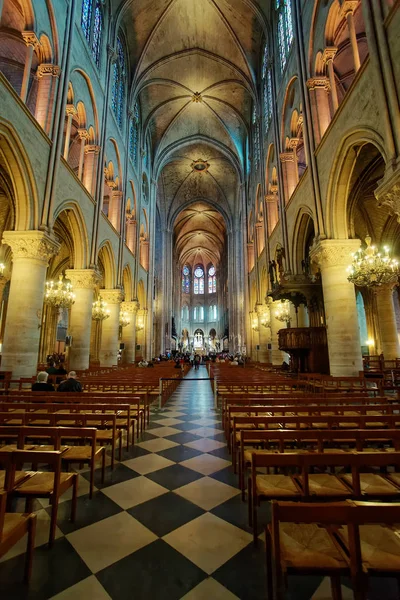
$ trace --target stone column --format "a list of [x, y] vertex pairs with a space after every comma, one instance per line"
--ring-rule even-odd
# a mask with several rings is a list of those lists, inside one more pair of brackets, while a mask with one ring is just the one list
[[280, 303], [279, 301], [275, 301], [270, 304], [271, 322], [271, 363], [275, 366], [280, 366], [283, 361], [284, 353], [279, 350], [278, 335], [279, 330], [285, 328], [286, 324], [276, 319], [275, 314], [276, 309]]
[[126, 244], [130, 250], [134, 255], [135, 256], [137, 255], [136, 250], [136, 239], [137, 225], [137, 221], [134, 219], [128, 219], [126, 225]]
[[354, 11], [358, 4], [358, 0], [344, 0], [342, 8], [344, 14], [346, 18], [349, 32], [350, 41], [352, 49], [355, 72], [357, 73], [361, 65], [358, 46], [355, 28], [354, 21]]
[[149, 272], [149, 241], [144, 239], [140, 241], [140, 263], [145, 270]]
[[146, 357], [146, 330], [148, 309], [141, 309], [137, 312], [136, 325], [136, 344], [141, 346], [141, 349], [136, 352], [136, 346], [135, 349], [135, 360]]
[[44, 63], [38, 66], [36, 74], [38, 81], [38, 86], [35, 113], [35, 117], [39, 124], [43, 128], [47, 135], [50, 135], [53, 116], [53, 110], [55, 94], [55, 89], [57, 80], [60, 76], [61, 70], [59, 66], [51, 64]]
[[78, 177], [82, 182], [83, 170], [84, 163], [85, 149], [86, 142], [89, 138], [89, 134], [87, 130], [85, 129], [78, 129], [78, 134], [81, 141], [80, 152], [79, 164], [78, 171]]
[[265, 313], [269, 313], [269, 309], [265, 305], [259, 304], [257, 307], [258, 320], [259, 330], [259, 341], [260, 349], [258, 355], [258, 360], [263, 363], [269, 363], [270, 359], [268, 345], [271, 339], [270, 328], [263, 325], [263, 321], [266, 317]]
[[36, 36], [34, 32], [25, 32], [27, 31], [21, 33], [27, 47], [23, 77], [21, 88], [20, 96], [22, 101], [26, 102], [28, 91], [31, 72], [32, 66], [32, 61], [35, 48], [39, 43], [39, 41]]
[[123, 194], [123, 192], [119, 190], [113, 190], [111, 194], [109, 206], [108, 211], [108, 218], [111, 223], [118, 233], [120, 231], [120, 221], [121, 205]]
[[307, 81], [307, 87], [309, 91], [310, 100], [313, 123], [313, 128], [315, 143], [318, 145], [321, 140], [331, 121], [331, 112], [329, 104], [329, 97], [330, 85], [327, 77], [315, 77]]
[[284, 192], [285, 204], [288, 203], [298, 182], [298, 172], [295, 164], [293, 152], [286, 152], [280, 154], [280, 159], [282, 166], [283, 177], [284, 183]]
[[66, 278], [70, 279], [73, 287], [73, 291], [75, 295], [75, 303], [71, 306], [69, 332], [72, 337], [72, 344], [69, 351], [69, 363], [70, 369], [81, 370], [89, 369], [90, 342], [92, 325], [92, 310], [94, 290], [100, 279], [96, 270], [92, 269], [68, 269], [66, 272]]
[[13, 264], [2, 356], [2, 370], [13, 372], [13, 378], [30, 377], [35, 374], [37, 367], [43, 304], [46, 274], [49, 259], [59, 251], [60, 245], [52, 236], [40, 231], [6, 231], [3, 235], [3, 242], [11, 247], [13, 255]]
[[310, 326], [309, 321], [309, 317], [306, 305], [304, 304], [300, 304], [298, 308], [298, 314], [297, 312], [298, 320], [298, 327], [308, 327]]
[[387, 284], [373, 289], [376, 296], [376, 302], [381, 345], [381, 350], [386, 360], [392, 360], [400, 356], [400, 352], [396, 319], [393, 301], [393, 291], [396, 284]]
[[83, 184], [91, 195], [94, 197], [96, 184], [97, 173], [98, 159], [101, 147], [97, 145], [85, 145], [85, 154], [83, 172], [83, 178], [82, 180]]
[[268, 232], [270, 236], [271, 234], [277, 224], [279, 220], [278, 199], [276, 194], [269, 194], [265, 196], [267, 214], [268, 226]]
[[125, 345], [123, 356], [125, 363], [129, 364], [135, 362], [136, 338], [136, 314], [139, 308], [139, 303], [135, 301], [129, 302], [121, 302], [121, 311], [129, 312], [130, 318], [130, 324], [123, 328], [122, 335], [122, 340]]
[[76, 108], [72, 105], [67, 105], [66, 109], [67, 119], [67, 124], [66, 131], [64, 148], [64, 152], [63, 156], [66, 161], [68, 160], [69, 150], [70, 139], [71, 133], [72, 121], [73, 117], [76, 113]]
[[119, 346], [119, 321], [120, 305], [123, 300], [123, 295], [120, 289], [109, 289], [107, 290], [101, 290], [102, 299], [107, 303], [107, 307], [110, 311], [110, 316], [102, 322], [102, 329], [100, 350], [99, 357], [101, 366], [112, 366], [117, 364], [117, 357]]
[[253, 269], [255, 264], [255, 259], [254, 244], [255, 243], [251, 242], [247, 244], [248, 266], [248, 269], [250, 273]]
[[325, 48], [323, 55], [323, 60], [327, 67], [327, 68], [331, 91], [333, 108], [335, 113], [339, 105], [337, 91], [333, 61], [335, 56], [337, 52], [337, 48], [332, 47], [330, 48]]
[[319, 265], [321, 272], [326, 321], [330, 371], [332, 376], [357, 376], [362, 369], [361, 347], [359, 334], [358, 317], [354, 285], [348, 281], [346, 268], [352, 261], [351, 254], [359, 249], [360, 240], [323, 240], [313, 247], [310, 253], [311, 261]]

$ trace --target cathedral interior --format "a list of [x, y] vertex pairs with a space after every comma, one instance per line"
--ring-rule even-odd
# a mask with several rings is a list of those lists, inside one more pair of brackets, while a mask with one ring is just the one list
[[[391, 360], [400, 373], [400, 302], [397, 258], [400, 254], [400, 0], [51, 0], [0, 0], [0, 381], [8, 372], [14, 382], [30, 382], [54, 357], [80, 376], [134, 368], [141, 361], [184, 354], [241, 361], [270, 374], [283, 364], [295, 375], [314, 373], [333, 378], [358, 378], [373, 365]], [[72, 495], [61, 506], [53, 554], [45, 554], [43, 534], [39, 534], [30, 589], [20, 583], [25, 548], [3, 554], [0, 514], [0, 588], [5, 585], [5, 599], [138, 598], [249, 600], [267, 597], [262, 532], [256, 553], [232, 472], [220, 417], [209, 417], [216, 393], [200, 380], [193, 395], [183, 382], [171, 397], [163, 420], [152, 408], [149, 429], [117, 465], [115, 477], [105, 485], [96, 469], [94, 506], [87, 501], [89, 475], [84, 471], [78, 501], [83, 521], [73, 529], [67, 515]], [[220, 461], [217, 470], [190, 471], [219, 486], [215, 503], [193, 499], [190, 495], [174, 493], [175, 479], [155, 475], [198, 459]], [[286, 596], [297, 600], [353, 598], [350, 582], [329, 591], [329, 575], [304, 586], [289, 585]], [[179, 531], [197, 521], [214, 535], [198, 561], [184, 545], [195, 530]], [[167, 531], [155, 515], [163, 511], [163, 487], [167, 510], [189, 516]], [[38, 514], [38, 530], [48, 531], [49, 503], [35, 499], [29, 510]], [[117, 532], [122, 542], [97, 556], [88, 545], [93, 530], [93, 545]], [[140, 478], [144, 500], [125, 502]], [[231, 544], [233, 550], [218, 564], [218, 530], [223, 555]], [[137, 597], [126, 582], [130, 570], [136, 582]], [[382, 598], [378, 584], [369, 591], [368, 599]], [[197, 486], [181, 471], [181, 487]], [[172, 582], [171, 573], [183, 571], [181, 583]], [[388, 585], [386, 599], [397, 598], [395, 588]], [[45, 581], [54, 564], [55, 582]], [[203, 366], [198, 377], [212, 378]]]

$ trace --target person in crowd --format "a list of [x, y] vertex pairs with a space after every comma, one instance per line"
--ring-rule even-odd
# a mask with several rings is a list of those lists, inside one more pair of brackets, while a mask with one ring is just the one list
[[175, 366], [174, 367], [175, 369], [179, 369], [181, 368], [180, 365], [180, 361], [178, 358], [175, 362]]
[[142, 367], [140, 368], [146, 367], [148, 366], [148, 362], [146, 360], [142, 359], [138, 364], [138, 367]]
[[194, 358], [195, 371], [196, 370], [198, 370], [200, 365], [200, 361], [201, 359], [199, 355], [197, 353]]
[[84, 392], [81, 383], [77, 379], [77, 375], [75, 371], [70, 371], [68, 374], [68, 378], [64, 381], [59, 384], [57, 391], [60, 392]]
[[57, 368], [53, 360], [49, 361], [46, 371], [48, 375], [52, 375], [57, 374]]
[[49, 374], [45, 371], [42, 371], [38, 373], [36, 382], [32, 384], [32, 391], [55, 391], [54, 386], [50, 383], [47, 382]]

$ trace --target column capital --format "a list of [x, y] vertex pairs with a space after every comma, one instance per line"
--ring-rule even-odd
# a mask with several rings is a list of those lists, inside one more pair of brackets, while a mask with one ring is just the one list
[[61, 68], [57, 65], [52, 64], [48, 63], [43, 63], [38, 66], [36, 73], [36, 77], [39, 79], [47, 75], [53, 76], [58, 78], [60, 76], [61, 72]]
[[130, 314], [135, 314], [138, 312], [140, 307], [139, 302], [135, 301], [125, 301], [121, 303], [121, 310], [126, 312]]
[[359, 4], [358, 0], [342, 0], [342, 4], [341, 9], [342, 14], [347, 17], [348, 14], [353, 14]]
[[344, 240], [328, 239], [319, 241], [316, 245], [312, 246], [310, 250], [310, 255], [311, 261], [319, 266], [321, 270], [331, 267], [339, 267], [344, 268], [351, 264], [352, 260], [352, 254], [358, 250], [361, 244], [360, 239], [350, 239]]
[[74, 105], [70, 104], [67, 104], [65, 111], [67, 115], [72, 117], [73, 116], [77, 114], [77, 110]]
[[328, 93], [330, 90], [330, 83], [328, 78], [324, 76], [319, 76], [317, 77], [311, 78], [307, 80], [306, 84], [308, 89], [310, 90], [319, 89], [325, 89]]
[[276, 194], [268, 194], [266, 195], [265, 196], [265, 201], [268, 203], [276, 203], [278, 198]]
[[94, 154], [99, 154], [100, 152], [101, 146], [93, 144], [85, 145], [85, 154], [93, 153]]
[[392, 171], [387, 170], [383, 179], [379, 181], [379, 183], [374, 193], [378, 202], [378, 206], [384, 206], [388, 208], [389, 212], [397, 217], [397, 222], [400, 223], [400, 165], [396, 170]]
[[323, 52], [322, 59], [325, 65], [326, 64], [330, 61], [333, 61], [335, 57], [338, 50], [336, 47], [326, 47]]
[[101, 276], [99, 272], [95, 269], [66, 269], [65, 274], [66, 278], [71, 280], [74, 289], [94, 289], [98, 285], [101, 280]]
[[293, 152], [287, 152], [283, 153], [280, 153], [280, 157], [281, 163], [292, 162], [294, 162], [294, 156]]
[[81, 140], [85, 140], [89, 139], [89, 134], [87, 130], [85, 129], [79, 128], [77, 131], [78, 135]]
[[109, 304], [120, 304], [124, 299], [124, 294], [122, 290], [118, 289], [103, 289], [99, 290], [99, 292], [103, 300]]
[[109, 44], [107, 44], [107, 54], [109, 61], [110, 59], [111, 64], [113, 64], [116, 62], [117, 58], [117, 54], [114, 48]]
[[[112, 193], [112, 197], [121, 199], [123, 197], [123, 193], [122, 191], [117, 189], [113, 189]], [[110, 186], [108, 183], [109, 187], [111, 187], [113, 186]], [[114, 184], [116, 183], [114, 182], [113, 182]]]
[[27, 31], [23, 31], [21, 34], [23, 38], [26, 45], [26, 46], [30, 46], [34, 48], [34, 49], [40, 45], [40, 43], [35, 33], [33, 32]]
[[9, 246], [10, 246], [13, 254], [13, 260], [23, 258], [37, 260], [47, 264], [51, 257], [58, 253], [60, 248], [60, 244], [55, 237], [41, 231], [33, 230], [28, 231], [4, 231], [2, 241]]
[[300, 138], [296, 137], [291, 137], [289, 141], [289, 148], [293, 150], [295, 150], [297, 147], [300, 141]]
[[372, 292], [376, 295], [380, 295], [387, 294], [387, 293], [391, 294], [396, 286], [398, 285], [398, 280], [391, 282], [372, 287]]

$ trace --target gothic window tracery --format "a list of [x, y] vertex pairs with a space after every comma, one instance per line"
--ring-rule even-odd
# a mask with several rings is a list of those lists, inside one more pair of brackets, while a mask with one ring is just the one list
[[208, 292], [209, 294], [217, 292], [216, 291], [216, 270], [214, 266], [211, 266], [208, 271]]
[[272, 72], [268, 44], [266, 44], [264, 50], [262, 69], [263, 102], [264, 115], [264, 119], [265, 129], [267, 130], [272, 117], [272, 104], [273, 100], [272, 93]]
[[103, 12], [101, 0], [83, 0], [81, 16], [81, 26], [82, 30], [91, 50], [92, 56], [97, 66], [100, 67], [101, 47], [101, 43], [103, 28]]
[[182, 273], [182, 292], [186, 294], [190, 294], [190, 270], [189, 268], [186, 264], [183, 268]]
[[204, 271], [202, 267], [199, 266], [195, 268], [194, 275], [194, 293], [195, 295], [204, 294]]
[[277, 22], [277, 32], [281, 73], [283, 72], [286, 66], [288, 56], [293, 40], [293, 28], [292, 17], [291, 0], [275, 0], [275, 7], [278, 13]]
[[130, 131], [129, 147], [130, 157], [133, 163], [136, 163], [138, 154], [139, 133], [140, 115], [137, 101], [134, 107], [133, 116], [131, 120]]
[[254, 104], [253, 111], [252, 119], [253, 129], [253, 140], [254, 162], [256, 169], [259, 163], [260, 155], [260, 141], [259, 122], [257, 110], [256, 106]]
[[118, 124], [120, 128], [122, 127], [125, 98], [126, 63], [124, 47], [120, 37], [117, 37], [116, 52], [117, 56], [114, 65], [114, 71], [113, 76], [114, 76], [112, 92], [112, 107]]

